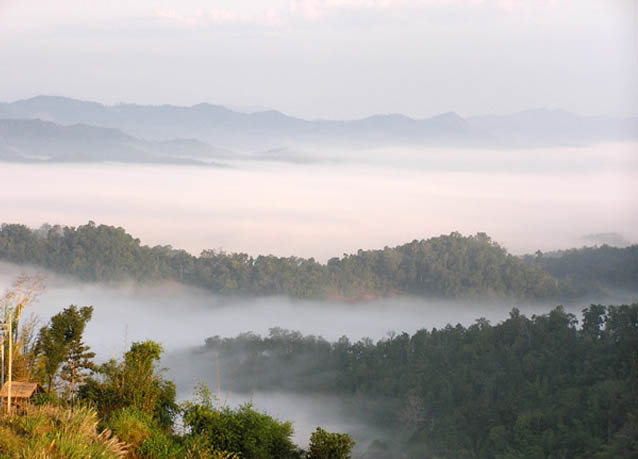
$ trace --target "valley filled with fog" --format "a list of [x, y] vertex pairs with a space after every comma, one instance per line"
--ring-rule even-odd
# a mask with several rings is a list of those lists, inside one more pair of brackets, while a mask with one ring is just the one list
[[30, 164], [4, 163], [0, 169], [0, 221], [7, 223], [23, 223], [36, 228], [43, 223], [77, 225], [90, 221], [124, 227], [147, 245], [166, 244], [198, 254], [202, 249], [222, 249], [229, 252], [309, 257], [322, 261], [361, 249], [380, 248], [457, 231], [466, 234], [485, 232], [514, 254], [521, 254], [610, 242], [582, 238], [591, 234], [619, 233], [627, 243], [638, 240], [638, 201], [636, 175], [638, 168], [638, 146], [633, 142], [574, 147], [493, 150], [436, 148], [370, 150], [322, 153], [326, 160], [296, 163], [288, 161], [227, 161], [224, 167], [112, 164]]
[[[506, 319], [514, 306], [527, 316], [546, 314], [557, 305], [553, 302], [428, 300], [424, 298], [392, 297], [357, 303], [314, 300], [299, 300], [280, 296], [270, 297], [245, 297], [219, 296], [207, 291], [174, 283], [84, 283], [37, 268], [0, 262], [0, 290], [8, 289], [20, 274], [42, 275], [46, 287], [38, 301], [25, 310], [24, 317], [37, 316], [40, 325], [45, 325], [49, 318], [71, 304], [94, 306], [94, 314], [85, 331], [85, 342], [97, 353], [96, 360], [102, 362], [112, 358], [121, 358], [128, 347], [135, 341], [153, 340], [162, 344], [165, 352], [160, 365], [166, 368], [165, 377], [176, 382], [179, 401], [193, 399], [197, 385], [204, 382], [216, 393], [219, 375], [221, 383], [221, 403], [231, 406], [252, 402], [256, 408], [279, 418], [293, 421], [295, 429], [294, 441], [303, 446], [318, 423], [330, 430], [349, 432], [364, 448], [374, 439], [390, 440], [393, 432], [385, 431], [344, 404], [343, 398], [324, 394], [306, 394], [282, 390], [274, 391], [255, 390], [236, 392], [227, 387], [235, 377], [227, 365], [222, 365], [218, 376], [216, 365], [228, 356], [201, 353], [206, 338], [214, 336], [230, 338], [249, 332], [266, 337], [272, 328], [280, 328], [322, 337], [333, 343], [345, 335], [352, 343], [366, 337], [376, 341], [404, 333], [412, 334], [421, 329], [443, 328], [449, 325], [470, 326], [483, 317], [495, 324]], [[606, 292], [604, 296], [582, 298], [565, 304], [565, 309], [579, 318], [581, 310], [591, 303], [623, 304], [637, 301], [638, 292]], [[358, 399], [353, 402], [361, 406], [378, 406], [380, 400]]]
[[[82, 283], [70, 278], [63, 278], [42, 270], [0, 262], [0, 291], [7, 290], [20, 274], [43, 274], [46, 288], [36, 305], [26, 310], [25, 315], [35, 314], [44, 322], [70, 304], [95, 306], [94, 318], [87, 326], [87, 343], [92, 346], [102, 360], [121, 355], [125, 348], [125, 340], [130, 342], [151, 339], [160, 342], [169, 350], [203, 345], [205, 338], [216, 335], [231, 337], [249, 331], [266, 336], [270, 328], [278, 327], [301, 332], [305, 335], [319, 335], [333, 342], [345, 335], [353, 341], [367, 337], [377, 340], [386, 337], [389, 332], [414, 332], [423, 328], [442, 328], [448, 324], [469, 326], [482, 316], [494, 323], [504, 320], [514, 306], [527, 315], [547, 313], [556, 303], [536, 303], [517, 300], [470, 301], [432, 300], [421, 298], [395, 297], [357, 303], [314, 300], [301, 300], [284, 297], [246, 297], [218, 296], [207, 291], [175, 283], [139, 284], [132, 282], [121, 284]], [[636, 300], [632, 292], [617, 292], [611, 295], [579, 299], [565, 305], [567, 310], [576, 314], [591, 302], [621, 303]]]

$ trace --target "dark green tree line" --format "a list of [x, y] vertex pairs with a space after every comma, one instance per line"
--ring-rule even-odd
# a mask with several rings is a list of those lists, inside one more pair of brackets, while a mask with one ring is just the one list
[[507, 320], [494, 326], [482, 318], [469, 327], [447, 325], [444, 329], [421, 330], [410, 336], [405, 332], [374, 343], [367, 339], [352, 343], [345, 337], [333, 344], [316, 337], [274, 328], [268, 338], [246, 333], [235, 338], [209, 337], [202, 352], [215, 352], [221, 355], [224, 371], [232, 373], [235, 390], [289, 390], [342, 396], [348, 411], [357, 411], [376, 426], [397, 432], [391, 454], [386, 451], [381, 457], [401, 457], [397, 451], [415, 451], [410, 457], [504, 458], [527, 457], [629, 457], [638, 454], [638, 304], [615, 306], [592, 305], [584, 310], [581, 323], [559, 306], [548, 314], [526, 317], [514, 308]]
[[120, 228], [90, 223], [77, 227], [44, 226], [35, 232], [22, 225], [3, 224], [0, 230], [0, 259], [15, 263], [37, 265], [87, 281], [119, 281], [130, 279], [141, 281], [174, 280], [227, 295], [286, 295], [297, 298], [323, 298], [352, 300], [402, 294], [447, 298], [509, 298], [532, 299], [565, 297], [585, 292], [584, 281], [597, 287], [610, 282], [629, 288], [638, 286], [638, 253], [634, 247], [602, 254], [592, 262], [603, 268], [589, 270], [587, 276], [578, 274], [579, 262], [565, 261], [566, 269], [558, 269], [543, 257], [526, 260], [513, 256], [483, 233], [468, 237], [455, 233], [378, 250], [360, 250], [355, 254], [330, 259], [326, 264], [296, 257], [259, 256], [210, 250], [204, 250], [199, 257], [165, 246], [147, 247]]

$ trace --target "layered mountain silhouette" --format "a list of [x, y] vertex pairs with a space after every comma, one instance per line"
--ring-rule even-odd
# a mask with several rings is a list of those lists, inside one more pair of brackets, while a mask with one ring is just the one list
[[415, 119], [399, 114], [377, 115], [354, 121], [306, 120], [289, 116], [277, 111], [237, 112], [223, 106], [203, 103], [191, 106], [121, 104], [112, 106], [55, 96], [39, 96], [29, 99], [0, 104], [0, 148], [2, 158], [17, 160], [45, 158], [63, 161], [93, 161], [104, 160], [146, 162], [207, 162], [215, 158], [232, 156], [231, 151], [250, 152], [302, 147], [372, 147], [405, 146], [524, 147], [570, 145], [584, 145], [596, 142], [621, 141], [638, 141], [638, 118], [584, 117], [561, 110], [538, 109], [502, 116], [493, 115], [463, 118], [455, 113], [447, 113], [424, 119]]
[[233, 155], [231, 151], [215, 148], [196, 139], [175, 139], [160, 141], [148, 141], [133, 137], [115, 129], [78, 124], [67, 126], [37, 119], [30, 120], [16, 119], [0, 119], [0, 160], [24, 162], [99, 162], [108, 161], [142, 163], [203, 164], [214, 165], [215, 160]]

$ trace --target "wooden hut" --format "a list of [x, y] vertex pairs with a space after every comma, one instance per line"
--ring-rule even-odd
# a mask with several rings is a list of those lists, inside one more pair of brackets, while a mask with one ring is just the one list
[[[11, 405], [20, 408], [24, 407], [31, 399], [34, 395], [45, 392], [44, 391], [40, 384], [35, 382], [29, 382], [11, 381]], [[9, 381], [7, 381], [0, 391], [0, 398], [5, 407], [7, 402]]]

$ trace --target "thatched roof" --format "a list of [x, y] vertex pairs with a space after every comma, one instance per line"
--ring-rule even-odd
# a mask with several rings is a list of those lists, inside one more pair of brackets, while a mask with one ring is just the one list
[[[32, 382], [24, 382], [12, 381], [11, 386], [11, 398], [30, 398], [33, 394], [42, 389], [38, 383]], [[9, 382], [7, 381], [4, 385], [0, 391], [0, 398], [7, 398], [8, 394], [8, 386]]]

